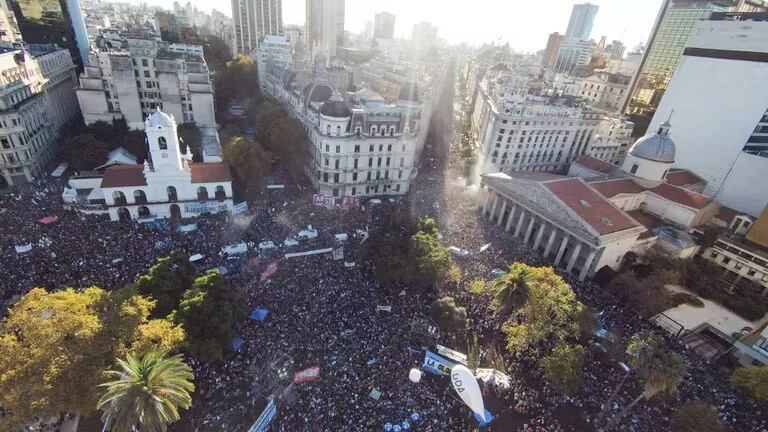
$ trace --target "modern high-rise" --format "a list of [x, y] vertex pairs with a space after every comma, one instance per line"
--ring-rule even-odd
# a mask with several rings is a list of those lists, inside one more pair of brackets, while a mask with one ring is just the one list
[[306, 54], [311, 57], [318, 51], [325, 51], [329, 57], [334, 57], [336, 54], [336, 47], [344, 45], [345, 0], [306, 0], [305, 14], [306, 12], [305, 31]]
[[[628, 100], [627, 113], [636, 116], [650, 118], [655, 111], [679, 62], [692, 31], [698, 21], [708, 19], [713, 12], [726, 12], [732, 6], [732, 2], [727, 0], [710, 1], [690, 0], [664, 0], [649, 39], [643, 60], [633, 85], [632, 96]], [[636, 130], [636, 132], [644, 133], [644, 130]]]
[[597, 45], [592, 41], [588, 40], [570, 39], [566, 39], [561, 41], [553, 69], [557, 73], [570, 74], [578, 67], [588, 65]]
[[566, 39], [586, 40], [585, 41], [590, 39], [594, 19], [598, 11], [599, 7], [590, 3], [574, 4], [565, 36]]
[[412, 43], [416, 51], [426, 51], [436, 45], [438, 40], [438, 28], [429, 22], [423, 21], [422, 22], [415, 24], [412, 31]]
[[232, 10], [234, 26], [234, 49], [236, 53], [249, 54], [257, 49], [259, 39], [265, 35], [283, 35], [282, 0], [232, 0]]
[[547, 43], [543, 56], [542, 61], [542, 66], [547, 69], [551, 69], [554, 67], [560, 47], [562, 37], [563, 36], [556, 32], [551, 34], [550, 33]]
[[9, 0], [9, 4], [15, 16], [23, 41], [28, 44], [52, 44], [58, 47], [68, 49], [78, 70], [82, 70], [84, 63], [87, 59], [90, 47], [84, 20], [79, 0]]
[[706, 181], [705, 194], [712, 196], [727, 207], [757, 217], [768, 202], [768, 182], [764, 179], [768, 168], [768, 88], [766, 81], [768, 74], [768, 13], [714, 13], [709, 20], [698, 22], [692, 31], [676, 70], [649, 126], [649, 130], [654, 130], [671, 117], [672, 128], [670, 134], [677, 144], [675, 166], [690, 170]]
[[391, 13], [387, 12], [380, 12], [375, 14], [374, 33], [375, 38], [389, 39], [393, 39], [394, 35], [395, 21], [395, 15]]

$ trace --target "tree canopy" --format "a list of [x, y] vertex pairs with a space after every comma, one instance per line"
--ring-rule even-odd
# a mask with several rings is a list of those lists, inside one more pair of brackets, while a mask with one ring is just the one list
[[97, 139], [91, 134], [86, 133], [74, 136], [64, 141], [61, 151], [63, 159], [74, 169], [79, 171], [86, 170], [90, 170], [106, 162], [107, 157], [110, 149], [105, 143]]
[[223, 159], [231, 165], [238, 179], [248, 188], [253, 191], [257, 189], [261, 184], [268, 173], [271, 163], [272, 157], [271, 153], [265, 150], [259, 142], [251, 140], [242, 136], [236, 136], [224, 145], [223, 152]]
[[527, 301], [528, 293], [527, 280], [531, 274], [530, 267], [522, 263], [516, 262], [510, 266], [508, 271], [493, 281], [494, 297], [497, 303], [501, 308], [503, 312], [507, 312], [515, 308], [521, 307]]
[[442, 332], [450, 334], [455, 334], [466, 328], [467, 324], [467, 313], [466, 308], [457, 305], [454, 298], [450, 297], [444, 297], [434, 301], [431, 306], [431, 316]]
[[173, 252], [169, 256], [159, 259], [155, 265], [151, 267], [148, 274], [140, 276], [135, 285], [137, 290], [140, 294], [154, 299], [157, 303], [152, 313], [153, 317], [165, 317], [177, 307], [184, 292], [191, 288], [196, 274], [196, 269], [189, 261], [186, 255], [178, 252]]
[[203, 52], [205, 60], [211, 71], [216, 72], [225, 68], [227, 63], [231, 58], [231, 51], [226, 41], [214, 35], [206, 35], [203, 41]]
[[731, 384], [736, 388], [744, 391], [757, 401], [768, 404], [768, 366], [759, 366], [757, 367], [743, 367], [738, 369], [733, 372], [730, 378]]
[[[24, 424], [35, 417], [49, 417], [63, 412], [78, 413], [89, 413], [95, 410], [98, 394], [97, 385], [103, 380], [103, 373], [114, 361], [116, 356], [138, 349], [175, 349], [183, 342], [184, 332], [177, 326], [162, 324], [148, 318], [155, 302], [125, 290], [108, 293], [99, 288], [93, 287], [78, 291], [70, 289], [50, 293], [40, 288], [32, 289], [12, 307], [6, 320], [0, 324], [0, 406], [4, 407], [7, 416], [1, 421], [10, 427]], [[159, 325], [165, 330], [162, 334], [150, 330]]]
[[550, 339], [567, 341], [576, 339], [579, 335], [578, 317], [584, 308], [583, 304], [576, 299], [576, 295], [568, 284], [549, 267], [533, 267], [523, 264], [519, 265], [527, 267], [528, 275], [525, 280], [528, 294], [524, 304], [518, 310], [518, 317], [513, 317], [506, 321], [502, 328], [506, 336], [506, 347], [511, 353], [519, 354], [529, 349], [538, 350], [538, 345], [542, 342]]
[[219, 110], [227, 110], [231, 101], [234, 100], [245, 106], [249, 105], [251, 100], [255, 100], [261, 97], [259, 88], [257, 68], [255, 64], [251, 58], [245, 55], [239, 54], [226, 63], [224, 68], [216, 73], [214, 81], [216, 89], [215, 95], [217, 106]]
[[187, 334], [187, 350], [193, 355], [202, 361], [209, 362], [220, 358], [228, 347], [234, 335], [234, 325], [245, 318], [247, 314], [247, 303], [243, 292], [230, 288], [222, 275], [216, 270], [211, 270], [194, 280], [193, 288], [185, 292], [177, 310], [172, 315], [172, 320], [182, 324]]
[[585, 360], [585, 352], [584, 347], [580, 345], [563, 343], [562, 342], [557, 344], [550, 354], [544, 357], [541, 361], [541, 366], [544, 372], [545, 378], [553, 384], [560, 393], [570, 396], [575, 395], [579, 391], [582, 381], [582, 371]]
[[672, 425], [674, 432], [727, 432], [728, 428], [721, 422], [716, 410], [712, 407], [699, 401], [688, 401], [679, 409], [675, 412]]
[[300, 173], [307, 158], [307, 149], [306, 136], [304, 128], [300, 121], [290, 117], [286, 117], [279, 118], [270, 125], [268, 132], [267, 148], [279, 157], [283, 163], [296, 173]]

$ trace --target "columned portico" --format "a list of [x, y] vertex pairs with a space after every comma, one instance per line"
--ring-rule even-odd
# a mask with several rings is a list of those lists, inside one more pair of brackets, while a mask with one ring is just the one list
[[567, 234], [565, 234], [562, 241], [554, 262], [554, 265], [557, 266], [559, 265], [561, 261], [566, 248], [568, 243], [569, 238]]
[[510, 213], [507, 219], [507, 221], [505, 229], [506, 232], [509, 232], [512, 224], [513, 223], [515, 214], [518, 207], [517, 205], [513, 205], [510, 211]]
[[492, 206], [490, 212], [490, 217], [491, 221], [493, 220], [493, 216], [494, 216], [497, 205], [499, 201], [499, 197], [498, 194], [495, 194], [495, 195]]
[[553, 246], [556, 237], [558, 232], [558, 230], [556, 227], [552, 226], [552, 230], [548, 241], [543, 254], [544, 258], [548, 257], [549, 256]]
[[502, 222], [503, 222], [503, 218], [505, 214], [507, 206], [507, 201], [505, 198], [497, 218], [497, 226], [501, 226]]
[[490, 204], [493, 192], [488, 188], [484, 188], [487, 192], [482, 208], [482, 213], [484, 217], [487, 213], [488, 209], [488, 207]]
[[592, 249], [589, 254], [579, 275], [579, 280], [582, 281], [585, 279], [588, 273], [597, 252], [595, 249]]
[[569, 260], [566, 268], [566, 272], [571, 272], [576, 263], [577, 260], [582, 247], [582, 243], [577, 243], [577, 244], [573, 251]]
[[542, 221], [537, 231], [533, 247], [534, 250], [538, 250], [542, 240], [545, 229], [547, 225], [546, 223]]
[[520, 217], [518, 221], [516, 229], [514, 235], [515, 238], [519, 237], [522, 230], [523, 223], [525, 219], [526, 213], [525, 208], [521, 208]]
[[536, 219], [535, 215], [532, 214], [530, 218], [524, 239], [524, 244], [528, 244], [534, 225]]

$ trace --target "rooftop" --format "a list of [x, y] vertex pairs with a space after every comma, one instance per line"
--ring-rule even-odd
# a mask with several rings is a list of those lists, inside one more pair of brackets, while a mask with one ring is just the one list
[[682, 186], [693, 185], [706, 182], [703, 179], [692, 172], [688, 170], [682, 169], [671, 169], [668, 173], [666, 179], [666, 183], [676, 186]]
[[618, 166], [609, 163], [595, 158], [588, 155], [581, 155], [575, 160], [573, 162], [593, 171], [605, 174], [608, 174], [617, 169], [618, 169]]
[[110, 167], [105, 170], [101, 185], [101, 188], [108, 188], [132, 186], [145, 186], [147, 185], [145, 177], [143, 172], [144, 166], [143, 164], [128, 164], [124, 165], [115, 165]]
[[232, 176], [229, 165], [224, 162], [211, 162], [209, 163], [194, 163], [190, 164], [191, 174], [191, 183], [197, 183], [228, 182], [232, 180]]

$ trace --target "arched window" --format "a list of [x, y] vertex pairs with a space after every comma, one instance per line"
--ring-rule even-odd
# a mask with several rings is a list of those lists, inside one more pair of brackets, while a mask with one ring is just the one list
[[161, 150], [167, 150], [168, 146], [167, 147], [167, 142], [165, 138], [166, 137], [159, 137], [158, 139], [158, 143], [160, 151]]
[[226, 192], [224, 186], [220, 185], [216, 186], [215, 194], [215, 198], [219, 201], [224, 201], [226, 198]]
[[375, 126], [371, 126], [370, 131], [371, 129], [371, 135], [376, 135], [377, 131], [377, 127]]
[[171, 219], [177, 220], [181, 218], [181, 211], [179, 205], [173, 203], [170, 207], [170, 213]]
[[209, 198], [208, 192], [206, 188], [207, 187], [201, 186], [197, 188], [197, 199], [200, 200], [208, 200]]
[[138, 216], [141, 217], [145, 217], [150, 216], [150, 212], [148, 208], [145, 206], [141, 206], [139, 207], [138, 208]]
[[361, 129], [360, 127], [356, 127], [355, 132], [358, 137], [359, 137], [361, 133]]
[[168, 200], [172, 202], [176, 201], [178, 200], [177, 191], [175, 187], [173, 186], [168, 186], [167, 189]]
[[134, 194], [134, 200], [136, 204], [146, 204], [147, 202], [147, 198], [145, 192], [142, 190], [135, 190], [133, 196]]
[[114, 191], [112, 195], [115, 203], [115, 205], [127, 205], [127, 201], [126, 197], [124, 193], [119, 191]]
[[380, 131], [380, 135], [382, 136], [385, 136], [386, 129], [385, 125], [384, 127], [383, 125]]
[[341, 132], [341, 127], [337, 125], [336, 128], [336, 136], [340, 136]]
[[330, 135], [331, 133], [331, 126], [329, 125], [327, 125], [327, 135]]
[[636, 174], [637, 170], [638, 172], [639, 165], [637, 164], [633, 164], [633, 166], [631, 168], [630, 174]]
[[395, 127], [393, 126], [391, 126], [389, 130], [389, 134], [390, 136], [394, 136], [395, 131]]
[[119, 208], [117, 214], [120, 221], [129, 221], [131, 220], [131, 216], [130, 211], [126, 208], [124, 207], [120, 207], [122, 208]]

